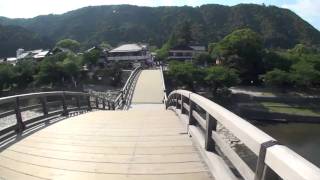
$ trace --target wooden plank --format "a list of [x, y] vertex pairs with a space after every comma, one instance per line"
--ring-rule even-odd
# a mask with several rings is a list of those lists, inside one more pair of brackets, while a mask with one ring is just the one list
[[8, 168], [6, 167], [2, 167], [0, 164], [0, 179], [3, 180], [10, 180], [8, 179], [17, 180], [42, 180], [44, 179], [36, 176], [30, 175], [23, 173], [20, 172], [15, 170], [15, 169]]
[[56, 151], [52, 150], [40, 149], [40, 150], [32, 148], [20, 146], [21, 147], [14, 147], [6, 150], [4, 153], [10, 153], [14, 155], [14, 153], [26, 154], [32, 156], [37, 156], [49, 158], [65, 160], [74, 161], [92, 162], [117, 163], [171, 163], [194, 162], [199, 162], [200, 160], [198, 156], [197, 157], [197, 152], [182, 154], [154, 154], [140, 155], [136, 155], [132, 162], [132, 154], [120, 154], [116, 155], [112, 154], [93, 154], [89, 153], [71, 152]]
[[[194, 162], [172, 163], [147, 163], [143, 164], [133, 163], [106, 163], [90, 162], [72, 161], [56, 159], [40, 157], [38, 156], [31, 156], [24, 154], [20, 154], [16, 153], [14, 154], [6, 152], [1, 154], [0, 159], [1, 162], [13, 164], [21, 163], [25, 165], [34, 165], [42, 167], [47, 167], [57, 169], [61, 169], [71, 171], [83, 171], [93, 173], [99, 173], [122, 174], [138, 174], [168, 174], [185, 173], [202, 172], [207, 171], [201, 162]], [[130, 167], [130, 172], [127, 171]]]
[[170, 179], [174, 180], [179, 179], [183, 180], [188, 179], [201, 179], [206, 180], [211, 179], [207, 168], [203, 163], [198, 154], [198, 150], [194, 147], [190, 139], [185, 133], [186, 132], [179, 120], [173, 113], [165, 113], [164, 107], [161, 111], [145, 111], [109, 112], [111, 111], [90, 113], [70, 118], [67, 120], [56, 123], [23, 139], [0, 153], [0, 167], [9, 168], [14, 168], [18, 173], [32, 175], [40, 178], [53, 179], [84, 177], [93, 177], [90, 179], [99, 179], [96, 177], [101, 177], [101, 179], [151, 180]]
[[216, 144], [221, 150], [224, 155], [231, 161], [233, 165], [238, 171], [242, 176], [244, 179], [249, 180], [254, 180], [254, 173], [250, 168], [240, 157], [227, 143], [222, 140], [218, 133], [214, 132], [212, 132], [212, 137], [214, 140]]

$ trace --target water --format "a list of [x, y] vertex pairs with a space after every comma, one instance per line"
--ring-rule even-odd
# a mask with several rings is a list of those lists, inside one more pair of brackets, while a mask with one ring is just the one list
[[254, 123], [259, 128], [279, 141], [279, 142], [293, 150], [302, 156], [306, 159], [319, 167], [320, 167], [320, 124], [294, 123], [271, 123], [273, 124], [267, 123]]

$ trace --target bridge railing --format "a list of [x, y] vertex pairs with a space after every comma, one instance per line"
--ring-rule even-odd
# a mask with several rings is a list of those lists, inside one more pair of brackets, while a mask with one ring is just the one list
[[[203, 137], [205, 140], [205, 150], [209, 151], [222, 153], [232, 164], [237, 170], [243, 179], [250, 180], [266, 180], [273, 179], [276, 175], [276, 178], [288, 179], [311, 180], [320, 179], [320, 169], [290, 149], [280, 144], [273, 138], [245, 120], [217, 104], [197, 94], [183, 90], [178, 90], [170, 93], [166, 106], [169, 107], [175, 107], [178, 112], [187, 116], [188, 118], [189, 129], [195, 127], [203, 132]], [[236, 152], [230, 145], [223, 140], [220, 134], [217, 133], [217, 123], [219, 123], [245, 144], [257, 157], [257, 161], [255, 169], [253, 171], [248, 165]]]
[[168, 99], [167, 94], [167, 92], [165, 84], [164, 71], [162, 63], [160, 66], [161, 75], [163, 86], [164, 100], [163, 99], [164, 103], [166, 103]]
[[[11, 96], [0, 98], [0, 125], [3, 127], [0, 127], [0, 143], [14, 133], [21, 133], [27, 128], [35, 126], [46, 121], [51, 117], [58, 115], [68, 116], [67, 115], [72, 112], [89, 111], [93, 109], [101, 109], [108, 110], [112, 109], [112, 103], [106, 99], [86, 93], [82, 92], [55, 91], [53, 92], [44, 92], [25, 94]], [[3, 121], [11, 121], [5, 125]], [[31, 110], [36, 115], [30, 115]], [[29, 115], [24, 115], [29, 112]]]
[[133, 70], [133, 71], [127, 80], [124, 86], [120, 92], [120, 93], [113, 102], [113, 109], [118, 109], [125, 108], [123, 107], [130, 105], [127, 103], [130, 103], [132, 94], [133, 94], [134, 88], [134, 86], [137, 80], [137, 76], [138, 76], [142, 69], [142, 67], [140, 66]]

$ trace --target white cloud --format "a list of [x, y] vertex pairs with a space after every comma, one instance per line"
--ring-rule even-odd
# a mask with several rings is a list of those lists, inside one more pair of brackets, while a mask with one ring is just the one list
[[320, 17], [320, 1], [318, 0], [299, 0], [295, 3], [289, 4], [284, 4], [282, 7], [290, 9], [304, 16], [309, 17]]
[[317, 28], [320, 29], [320, 1], [318, 0], [298, 0], [294, 3], [291, 3], [282, 5], [282, 7], [287, 8], [293, 11], [312, 24]]

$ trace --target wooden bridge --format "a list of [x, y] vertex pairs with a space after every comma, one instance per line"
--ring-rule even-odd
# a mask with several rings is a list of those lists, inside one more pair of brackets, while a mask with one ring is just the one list
[[[314, 180], [320, 179], [320, 169], [315, 166], [288, 148], [280, 144], [274, 139], [246, 121], [220, 106], [201, 96], [191, 92], [182, 90], [175, 91], [166, 97], [162, 70], [142, 70], [138, 68], [133, 72], [120, 94], [115, 101], [109, 101], [102, 95], [96, 95], [84, 93], [61, 92], [39, 93], [2, 98], [0, 104], [14, 103], [14, 109], [0, 113], [0, 117], [15, 116], [17, 120], [15, 124], [0, 131], [0, 140], [2, 147], [0, 154], [0, 179], [76, 179], [155, 180], [205, 180], [209, 179], [226, 180], [244, 179], [251, 180], [273, 179]], [[254, 167], [250, 167], [223, 138], [219, 131], [222, 128], [226, 129], [241, 141], [256, 157], [256, 163]], [[44, 114], [32, 119], [24, 119], [23, 112], [34, 108]], [[23, 101], [32, 99], [33, 102], [40, 102], [30, 106], [23, 106]], [[49, 105], [61, 105], [61, 110], [50, 110]], [[63, 113], [64, 119], [55, 118]]]

